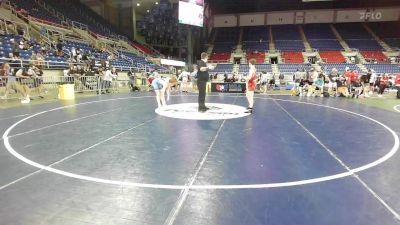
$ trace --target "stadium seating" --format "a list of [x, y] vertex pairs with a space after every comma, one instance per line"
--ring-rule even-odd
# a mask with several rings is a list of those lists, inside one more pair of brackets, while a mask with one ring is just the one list
[[302, 52], [297, 52], [290, 51], [286, 52], [283, 52], [282, 54], [282, 58], [283, 58], [285, 63], [302, 63], [304, 62], [304, 58], [302, 54]]
[[27, 14], [31, 16], [39, 19], [43, 22], [48, 22], [52, 23], [61, 24], [61, 20], [56, 17], [50, 13], [45, 9], [38, 4], [37, 4], [35, 0], [11, 0], [11, 3], [14, 4], [19, 12], [22, 13]]
[[394, 48], [400, 48], [400, 32], [398, 22], [381, 22], [379, 23], [368, 23], [368, 26], [384, 41], [390, 46]]
[[335, 26], [337, 30], [348, 45], [350, 48], [354, 48], [356, 49], [369, 51], [372, 50], [380, 50], [384, 49], [382, 47], [360, 23], [348, 23], [344, 24], [336, 24]]
[[301, 37], [299, 29], [297, 25], [274, 25], [276, 26], [272, 26], [272, 29], [274, 40], [302, 40]]
[[[268, 72], [272, 73], [272, 69], [271, 64], [257, 64], [255, 65], [257, 73], [261, 73]], [[248, 73], [249, 71], [249, 65], [247, 64], [241, 64], [239, 68], [239, 72], [242, 73]]]
[[375, 40], [369, 39], [371, 40], [357, 40], [353, 39], [355, 40], [345, 40], [349, 47], [352, 48], [353, 48], [366, 51], [372, 51], [383, 50], [383, 47]]
[[373, 38], [363, 26], [359, 23], [345, 23], [341, 24], [336, 24], [334, 25], [337, 31], [339, 32], [343, 39], [347, 40], [358, 39], [358, 40], [363, 39], [373, 39]]
[[400, 67], [398, 65], [394, 64], [365, 64], [365, 66], [366, 68], [375, 70], [375, 72], [380, 73], [399, 73], [400, 71]]
[[298, 70], [300, 71], [304, 69], [307, 70], [309, 70], [311, 66], [311, 64], [278, 64], [279, 71], [282, 73], [292, 73], [297, 71]]
[[319, 51], [320, 56], [323, 61], [327, 63], [345, 63], [346, 61], [344, 57], [341, 53], [340, 51]]
[[242, 49], [245, 49], [243, 50], [253, 52], [257, 51], [264, 52], [268, 51], [268, 42], [260, 41], [262, 42], [252, 41], [250, 42], [248, 41], [244, 42], [243, 41]]
[[380, 51], [360, 51], [360, 52], [366, 60], [371, 62], [376, 61], [378, 63], [389, 63], [389, 59]]
[[355, 70], [360, 71], [360, 68], [355, 64], [336, 63], [326, 63], [321, 66], [322, 70], [327, 71], [325, 72], [329, 72], [334, 68], [336, 68], [337, 69], [339, 73], [344, 73], [344, 72], [346, 69], [347, 68], [351, 70]]
[[88, 25], [89, 30], [97, 34], [105, 36], [116, 35], [117, 33], [114, 29], [109, 23], [92, 11], [78, 1], [64, 0], [52, 1], [54, 0], [45, 0], [46, 4], [49, 4], [59, 12], [61, 12], [64, 16], [72, 21], [76, 21], [80, 23]]
[[308, 41], [310, 44], [312, 48], [317, 49], [321, 51], [339, 50], [343, 49], [343, 48], [339, 42], [338, 40], [334, 39], [327, 40], [327, 39], [322, 40], [320, 39], [309, 39]]
[[246, 55], [247, 61], [249, 61], [251, 59], [255, 59], [257, 63], [264, 63], [265, 61], [265, 56], [266, 56], [264, 52], [248, 52]]
[[211, 55], [209, 59], [210, 61], [223, 62], [227, 62], [229, 61], [231, 57], [231, 53], [215, 53], [211, 54]]
[[308, 40], [314, 39], [315, 40], [336, 40], [336, 37], [330, 27], [329, 24], [307, 24], [302, 26], [303, 28], [303, 30]]
[[217, 28], [217, 33], [215, 38], [215, 42], [220, 43], [230, 43], [237, 44], [239, 39], [240, 29], [238, 28]]
[[270, 73], [272, 72], [272, 68], [271, 64], [256, 64], [256, 68], [257, 72], [270, 72]]
[[217, 64], [217, 66], [215, 68], [212, 72], [217, 73], [226, 73], [224, 72], [231, 73], [233, 70], [233, 65], [231, 64]]
[[391, 47], [395, 48], [400, 49], [400, 38], [385, 38], [384, 41]]

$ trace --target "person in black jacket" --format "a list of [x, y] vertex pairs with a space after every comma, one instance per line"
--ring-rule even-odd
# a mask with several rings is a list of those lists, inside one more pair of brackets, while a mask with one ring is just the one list
[[201, 54], [201, 59], [197, 63], [199, 69], [197, 75], [197, 84], [199, 92], [198, 101], [198, 111], [200, 112], [204, 112], [208, 110], [210, 108], [207, 108], [205, 104], [206, 90], [207, 83], [209, 79], [209, 75], [208, 70], [214, 68], [207, 66], [208, 57], [207, 53], [202, 52], [204, 53]]

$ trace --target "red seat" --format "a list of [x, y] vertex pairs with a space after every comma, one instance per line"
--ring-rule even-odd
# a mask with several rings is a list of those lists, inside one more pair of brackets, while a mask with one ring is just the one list
[[282, 57], [283, 58], [285, 63], [302, 63], [304, 62], [304, 58], [303, 57], [302, 52], [297, 52], [289, 51], [287, 52], [283, 52]]
[[209, 60], [212, 61], [221, 62], [225, 62], [229, 61], [231, 57], [231, 53], [214, 53], [210, 56]]
[[345, 63], [346, 61], [344, 57], [341, 53], [340, 51], [321, 51], [319, 52], [320, 56], [324, 62], [329, 63]]
[[264, 52], [248, 52], [246, 55], [247, 61], [252, 60], [250, 59], [255, 59], [257, 64], [264, 63], [265, 63], [265, 59], [266, 55]]
[[372, 62], [372, 61], [376, 61], [378, 63], [390, 63], [388, 58], [380, 51], [360, 51], [360, 52], [366, 60]]

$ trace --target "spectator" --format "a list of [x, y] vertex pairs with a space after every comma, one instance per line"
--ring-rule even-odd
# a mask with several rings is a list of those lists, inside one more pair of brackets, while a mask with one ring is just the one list
[[21, 74], [17, 73], [15, 73], [15, 75], [11, 72], [11, 68], [9, 64], [6, 63], [1, 66], [0, 73], [0, 77], [5, 77], [7, 80], [6, 88], [4, 97], [3, 95], [1, 99], [6, 99], [8, 96], [10, 90], [14, 90], [21, 95], [22, 99], [21, 102], [22, 104], [26, 104], [30, 102], [30, 100], [29, 96], [25, 91], [21, 84], [17, 81], [17, 76], [21, 76]]
[[62, 56], [64, 55], [63, 50], [63, 44], [61, 39], [59, 39], [56, 45], [57, 52], [57, 56], [63, 57]]
[[378, 97], [382, 97], [382, 95], [387, 87], [388, 87], [389, 83], [389, 78], [387, 73], [385, 73], [381, 78], [379, 84], [379, 88]]

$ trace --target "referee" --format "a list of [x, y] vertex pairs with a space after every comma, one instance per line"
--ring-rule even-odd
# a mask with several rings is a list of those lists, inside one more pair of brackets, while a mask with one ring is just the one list
[[206, 90], [206, 86], [209, 79], [209, 74], [208, 72], [209, 68], [207, 65], [208, 56], [207, 53], [202, 52], [204, 53], [201, 53], [201, 59], [197, 63], [199, 69], [197, 75], [197, 84], [199, 92], [198, 103], [198, 111], [201, 112], [205, 112], [210, 108], [207, 108], [205, 104]]

